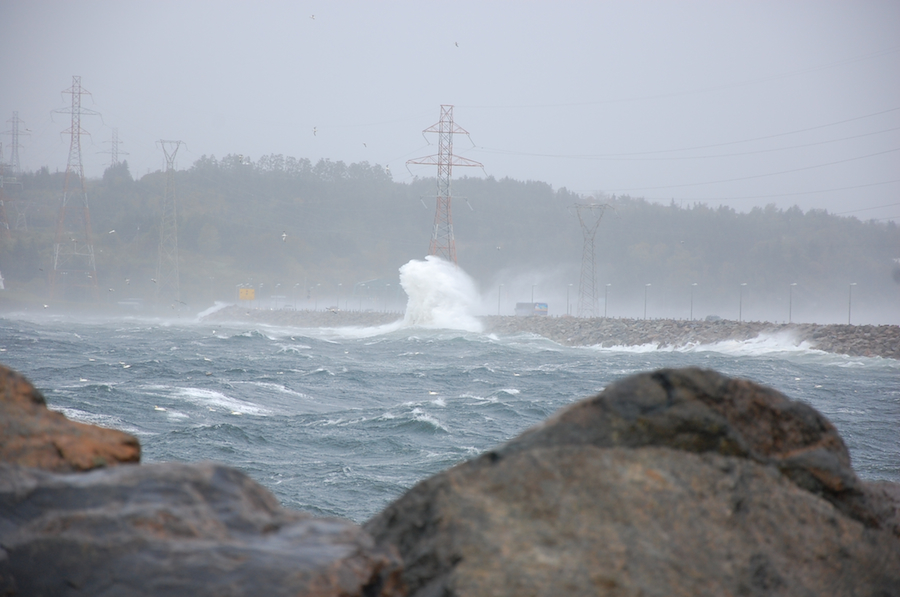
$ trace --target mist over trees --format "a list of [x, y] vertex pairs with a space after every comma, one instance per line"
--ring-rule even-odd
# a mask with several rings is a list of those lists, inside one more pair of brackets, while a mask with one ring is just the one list
[[[453, 179], [453, 215], [459, 265], [478, 282], [486, 299], [482, 311], [511, 313], [515, 301], [550, 301], [552, 314], [575, 313], [584, 240], [573, 205], [587, 201], [609, 204], [595, 236], [598, 315], [641, 317], [646, 305], [647, 317], [689, 318], [714, 314], [727, 318], [764, 319], [802, 321], [846, 321], [852, 282], [854, 320], [896, 324], [900, 318], [900, 263], [900, 231], [894, 222], [866, 222], [817, 210], [757, 208], [748, 213], [702, 205], [658, 204], [627, 196], [587, 198], [540, 182], [489, 178]], [[204, 156], [175, 176], [182, 299], [198, 310], [217, 300], [236, 301], [238, 284], [257, 286], [261, 302], [274, 293], [296, 307], [402, 308], [403, 298], [397, 289], [397, 270], [403, 263], [426, 256], [434, 220], [435, 179], [426, 178], [400, 184], [381, 166], [267, 155], [254, 162], [244, 156], [230, 155], [220, 159]], [[101, 179], [87, 181], [98, 273], [105, 300], [111, 303], [130, 297], [152, 300], [166, 172], [153, 172], [135, 181], [125, 162], [108, 168]], [[21, 175], [22, 189], [7, 197], [28, 200], [27, 231], [12, 230], [9, 239], [0, 239], [0, 267], [10, 292], [40, 301], [45, 297], [64, 174], [43, 170]]]

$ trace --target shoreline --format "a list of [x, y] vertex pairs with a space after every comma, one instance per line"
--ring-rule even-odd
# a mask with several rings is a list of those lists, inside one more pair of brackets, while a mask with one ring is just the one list
[[[805, 342], [812, 348], [831, 353], [853, 356], [878, 357], [900, 360], [900, 325], [863, 325], [749, 322], [727, 320], [709, 321], [619, 319], [534, 316], [530, 317], [489, 315], [477, 317], [484, 324], [484, 332], [503, 335], [531, 333], [568, 346], [599, 346], [603, 347], [655, 345], [657, 349], [721, 343], [730, 340], [745, 341], [764, 336], [787, 335], [798, 345]], [[402, 319], [404, 314], [395, 312], [277, 310], [251, 309], [235, 305], [220, 309], [204, 317], [204, 321], [225, 321], [250, 322], [293, 327], [340, 327], [385, 325]]]

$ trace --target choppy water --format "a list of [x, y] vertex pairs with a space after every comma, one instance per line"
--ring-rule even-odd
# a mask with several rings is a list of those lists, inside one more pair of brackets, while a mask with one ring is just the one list
[[146, 319], [83, 322], [10, 316], [0, 320], [0, 361], [27, 375], [44, 393], [51, 407], [76, 420], [126, 430], [141, 439], [144, 462], [217, 460], [239, 468], [275, 493], [284, 506], [363, 521], [422, 479], [507, 440], [567, 404], [593, 394], [624, 375], [661, 367], [702, 366], [765, 383], [816, 407], [837, 426], [849, 446], [855, 468], [862, 478], [900, 481], [900, 361], [842, 356], [767, 342], [730, 343], [687, 351], [618, 350], [564, 347], [534, 336], [499, 338], [475, 332], [411, 328], [371, 330], [303, 330]]

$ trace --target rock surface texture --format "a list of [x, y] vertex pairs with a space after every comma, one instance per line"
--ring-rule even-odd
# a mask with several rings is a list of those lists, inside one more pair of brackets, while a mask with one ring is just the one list
[[812, 408], [751, 382], [726, 378], [714, 372], [688, 369], [659, 371], [627, 378], [594, 397], [573, 405], [494, 451], [423, 481], [364, 525], [380, 544], [397, 547], [405, 563], [403, 576], [412, 597], [521, 595], [791, 595], [900, 595], [900, 533], [897, 484], [867, 484], [855, 477], [846, 448], [833, 426]]
[[48, 410], [41, 394], [22, 376], [0, 365], [0, 596], [30, 596], [245, 596], [385, 597], [405, 594], [400, 583], [400, 562], [393, 548], [375, 546], [370, 536], [352, 521], [322, 518], [282, 509], [272, 494], [236, 470], [213, 464], [164, 464], [105, 467], [120, 463], [137, 463], [141, 451], [137, 439], [124, 433], [69, 421], [61, 414]]
[[269, 492], [235, 469], [208, 463], [190, 465], [170, 463], [117, 468], [64, 475], [0, 463], [0, 595], [45, 596], [105, 595], [142, 596], [272, 596], [371, 597], [403, 594], [399, 586], [399, 561], [391, 548], [375, 547], [370, 536], [350, 521], [322, 518], [283, 509]]
[[0, 365], [0, 462], [14, 463], [59, 472], [81, 471], [124, 463], [137, 463], [140, 458], [140, 445], [136, 438], [123, 432], [70, 421], [63, 415], [48, 409], [44, 397], [27, 379], [18, 373]]

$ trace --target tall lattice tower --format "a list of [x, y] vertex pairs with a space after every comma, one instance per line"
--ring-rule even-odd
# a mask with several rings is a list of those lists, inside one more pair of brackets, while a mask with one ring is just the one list
[[6, 166], [5, 164], [2, 141], [0, 143], [0, 238], [6, 239], [10, 239], [10, 227], [8, 221], [6, 210], [6, 204], [7, 200], [4, 188], [4, 179]]
[[29, 133], [20, 131], [20, 125], [24, 123], [19, 117], [17, 111], [14, 111], [12, 118], [7, 121], [11, 126], [10, 130], [4, 132], [11, 135], [10, 156], [6, 175], [16, 177], [21, 173], [19, 154], [20, 145], [19, 140], [20, 135], [26, 135]]
[[178, 260], [177, 219], [175, 193], [175, 172], [174, 163], [177, 152], [182, 142], [161, 140], [159, 142], [167, 162], [165, 194], [163, 199], [158, 256], [158, 263], [156, 275], [156, 299], [158, 303], [171, 301], [180, 302], [180, 286]]
[[454, 134], [464, 134], [468, 136], [468, 132], [453, 122], [453, 105], [441, 105], [441, 116], [439, 122], [424, 130], [423, 133], [438, 133], [439, 151], [437, 155], [428, 156], [407, 161], [408, 164], [438, 165], [437, 183], [436, 212], [429, 254], [441, 257], [456, 264], [457, 260], [452, 220], [451, 201], [451, 176], [453, 166], [484, 167], [481, 163], [465, 158], [454, 156], [452, 150]]
[[607, 205], [592, 202], [585, 204], [578, 204], [574, 206], [582, 229], [584, 240], [577, 312], [579, 317], [594, 317], [597, 313], [597, 292], [595, 276], [595, 249], [594, 242], [597, 229]]
[[110, 154], [110, 162], [108, 167], [113, 167], [119, 164], [119, 155], [129, 155], [128, 152], [118, 150], [120, 142], [118, 136], [118, 130], [115, 126], [112, 130], [111, 140], [109, 141], [110, 145], [110, 150], [99, 153], [106, 153]]
[[55, 112], [71, 114], [71, 127], [66, 131], [71, 137], [69, 154], [53, 252], [53, 266], [50, 272], [50, 291], [53, 298], [83, 298], [83, 289], [88, 289], [92, 298], [99, 300], [98, 282], [87, 195], [85, 184], [80, 138], [82, 134], [89, 134], [81, 128], [81, 116], [86, 115], [98, 115], [95, 111], [83, 108], [81, 104], [82, 96], [91, 94], [82, 88], [80, 76], [73, 76], [73, 83], [71, 88], [63, 92], [71, 95], [71, 107]]

